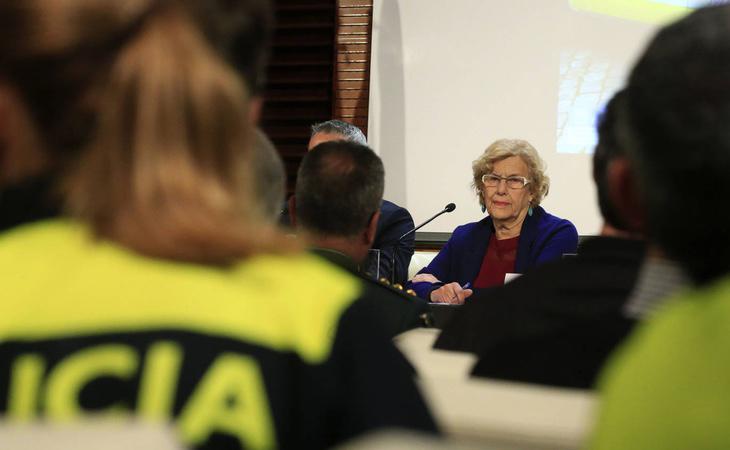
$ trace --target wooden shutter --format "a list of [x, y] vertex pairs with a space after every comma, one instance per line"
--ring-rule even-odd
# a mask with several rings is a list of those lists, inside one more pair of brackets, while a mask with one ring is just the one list
[[359, 126], [367, 136], [370, 68], [370, 48], [372, 24], [372, 12], [373, 4], [372, 0], [337, 0], [337, 37], [334, 89], [335, 104], [333, 110], [333, 117]]
[[285, 163], [288, 179], [288, 192], [293, 190], [297, 169], [306, 150], [311, 124], [334, 118], [350, 122], [367, 132], [370, 44], [372, 16], [372, 0], [275, 0], [276, 25], [270, 62], [267, 71], [267, 87], [264, 94], [264, 106], [262, 111], [261, 126], [277, 147]]

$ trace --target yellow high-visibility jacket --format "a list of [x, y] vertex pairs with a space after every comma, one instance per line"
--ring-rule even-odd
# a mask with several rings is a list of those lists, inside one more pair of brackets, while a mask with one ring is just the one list
[[354, 278], [311, 255], [257, 256], [225, 269], [145, 257], [110, 242], [94, 240], [85, 227], [71, 220], [55, 219], [19, 226], [0, 235], [0, 414], [18, 422], [41, 418], [65, 422], [88, 414], [131, 415], [154, 421], [173, 421], [183, 442], [195, 448], [220, 448], [325, 447], [381, 425], [433, 430], [435, 426], [413, 383], [407, 364], [376, 325], [367, 307], [361, 307], [362, 285]]

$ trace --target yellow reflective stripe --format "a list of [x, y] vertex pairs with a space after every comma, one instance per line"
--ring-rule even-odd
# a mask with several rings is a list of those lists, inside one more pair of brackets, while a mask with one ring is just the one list
[[42, 339], [56, 336], [169, 329], [177, 329], [242, 340], [277, 350], [297, 352], [306, 362], [315, 363], [324, 360], [330, 352], [335, 327], [342, 313], [358, 295], [361, 289], [360, 283], [349, 275], [310, 255], [262, 256], [251, 258], [229, 269], [224, 269], [145, 258], [113, 244], [94, 242], [81, 226], [69, 221], [54, 220], [22, 228], [0, 237], [0, 271], [3, 275], [2, 301], [4, 310], [0, 317], [0, 339]]

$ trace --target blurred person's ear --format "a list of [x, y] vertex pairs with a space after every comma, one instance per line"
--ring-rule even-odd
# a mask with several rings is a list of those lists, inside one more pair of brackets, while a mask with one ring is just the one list
[[256, 95], [251, 98], [249, 104], [249, 119], [251, 124], [255, 126], [259, 123], [263, 106], [263, 99], [261, 95]]
[[44, 171], [48, 166], [49, 161], [41, 146], [41, 141], [38, 136], [33, 125], [30, 114], [18, 94], [12, 87], [0, 80], [0, 185], [12, 183], [37, 175]]
[[371, 248], [374, 241], [377, 229], [378, 222], [380, 217], [380, 209], [373, 213], [364, 232], [363, 237], [364, 241], [367, 245], [368, 248]]
[[629, 231], [644, 234], [646, 230], [646, 210], [645, 203], [642, 197], [634, 171], [629, 160], [624, 157], [615, 157], [608, 165], [606, 169], [607, 185], [609, 200], [614, 208], [623, 219]]

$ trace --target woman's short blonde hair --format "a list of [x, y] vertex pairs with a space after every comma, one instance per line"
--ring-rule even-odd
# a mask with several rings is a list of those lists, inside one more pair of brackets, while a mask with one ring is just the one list
[[473, 175], [473, 185], [481, 206], [484, 206], [482, 175], [492, 173], [494, 163], [512, 156], [518, 156], [524, 161], [528, 168], [528, 178], [530, 182], [527, 186], [533, 198], [530, 206], [538, 206], [544, 197], [548, 194], [550, 182], [549, 178], [546, 174], [546, 165], [539, 155], [536, 149], [528, 141], [517, 139], [499, 139], [487, 147], [483, 154], [472, 163]]

